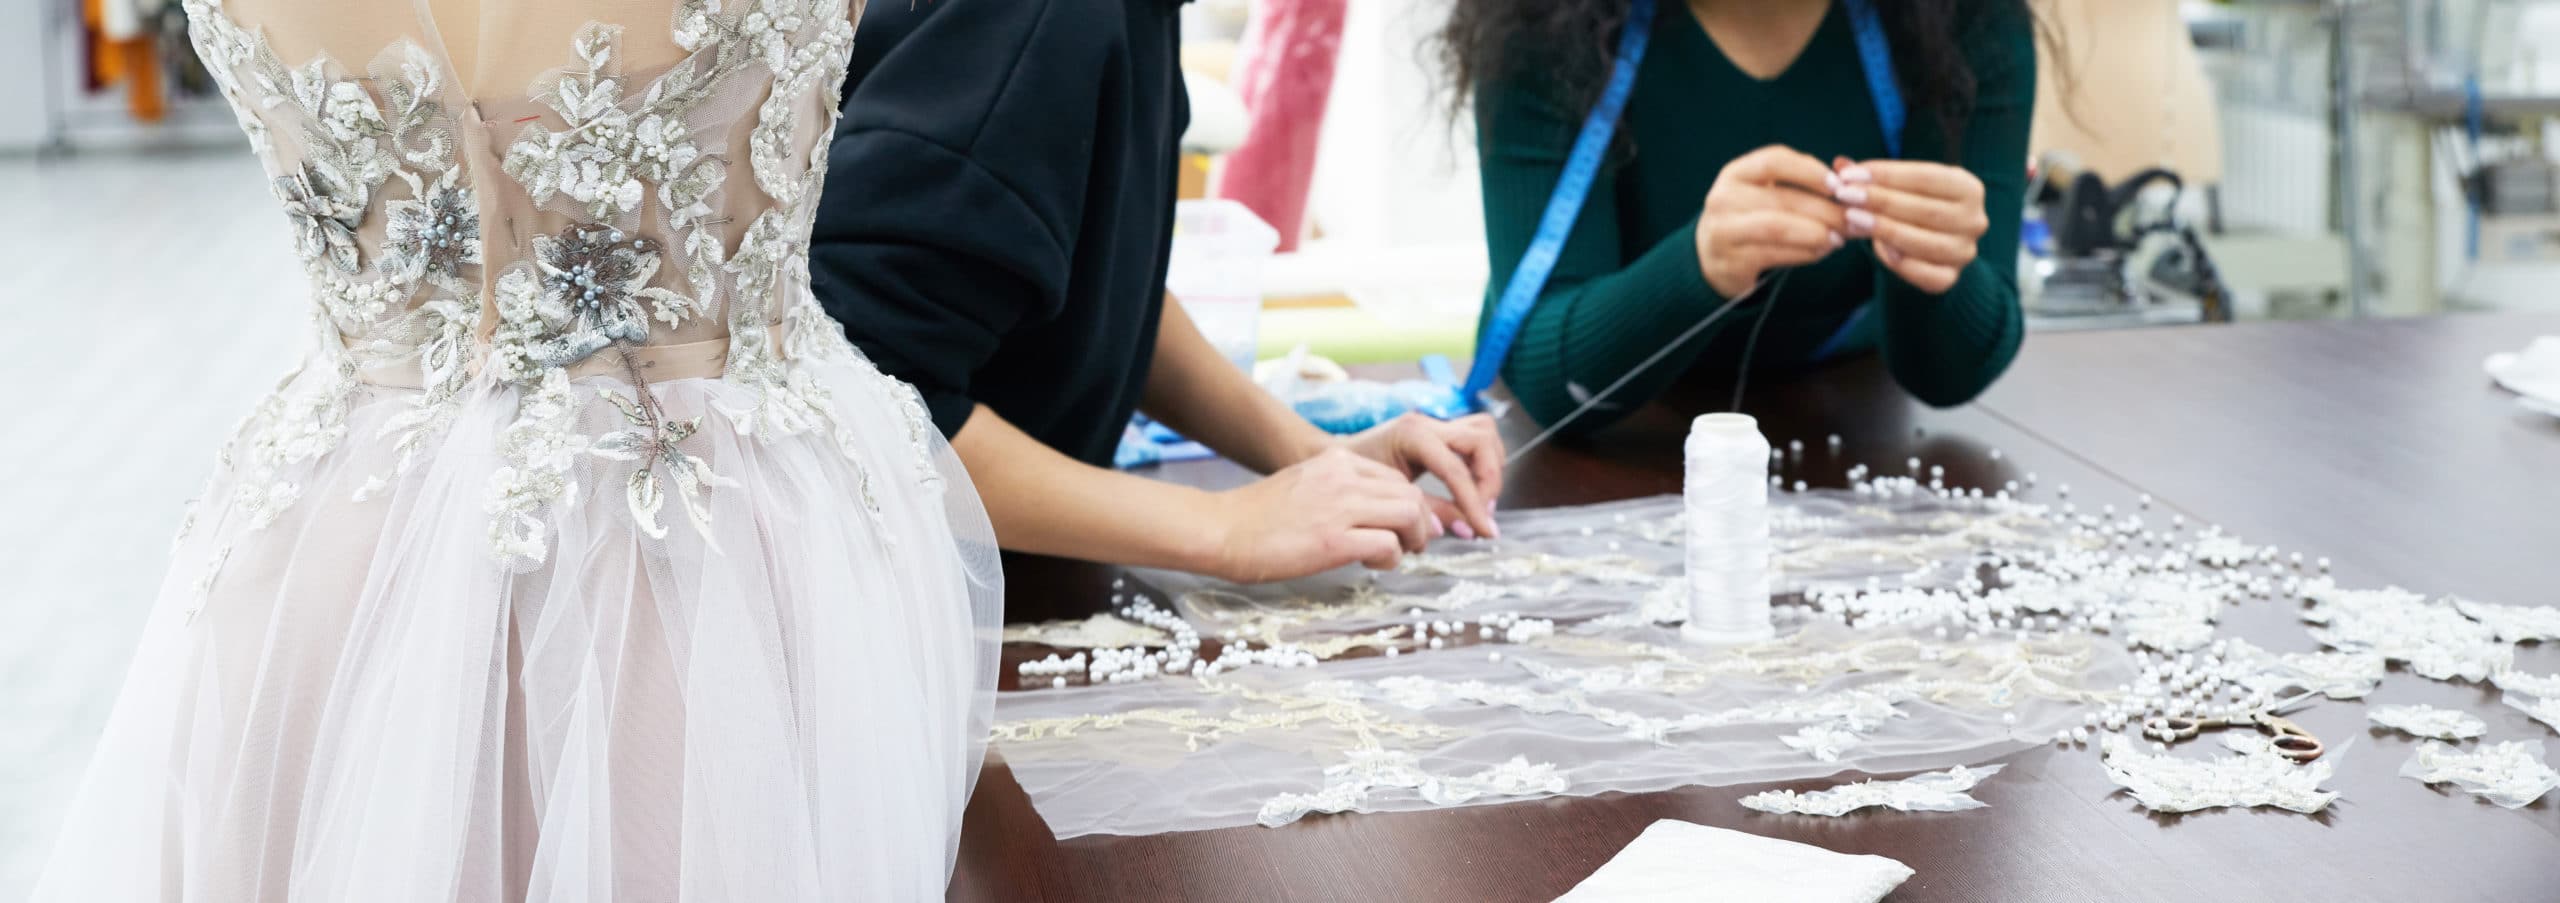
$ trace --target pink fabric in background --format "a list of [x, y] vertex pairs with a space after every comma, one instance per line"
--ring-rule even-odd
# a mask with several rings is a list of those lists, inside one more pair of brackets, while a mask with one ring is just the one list
[[1248, 114], [1251, 129], [1242, 147], [1224, 157], [1214, 195], [1243, 203], [1279, 231], [1281, 252], [1295, 250], [1304, 231], [1304, 216], [1321, 130], [1344, 28], [1347, 0], [1257, 0], [1237, 56], [1234, 86]]

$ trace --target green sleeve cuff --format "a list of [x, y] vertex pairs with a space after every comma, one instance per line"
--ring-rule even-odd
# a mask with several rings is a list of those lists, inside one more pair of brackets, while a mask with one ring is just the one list
[[1956, 283], [1943, 295], [1929, 295], [1879, 264], [1883, 284], [1883, 349], [1888, 370], [1899, 384], [1921, 401], [1941, 408], [1967, 403], [1982, 392], [2010, 365], [2023, 339], [2024, 321], [2013, 280], [2004, 278], [1991, 262], [1977, 257], [1962, 270]]

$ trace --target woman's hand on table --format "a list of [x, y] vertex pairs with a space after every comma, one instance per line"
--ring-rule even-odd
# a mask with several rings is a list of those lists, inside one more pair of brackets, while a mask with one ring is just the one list
[[1816, 262], [1844, 245], [1849, 229], [1848, 208], [1834, 198], [1842, 187], [1839, 176], [1815, 157], [1774, 144], [1730, 161], [1721, 171], [1707, 195], [1694, 235], [1703, 277], [1720, 296], [1735, 299], [1755, 287], [1767, 271]]
[[1301, 577], [1356, 563], [1375, 569], [1393, 569], [1405, 552], [1416, 551], [1443, 532], [1423, 493], [1407, 476], [1346, 446], [1336, 446], [1240, 488], [1212, 494], [1210, 508], [1201, 514], [1211, 526], [1204, 555], [1187, 569], [1237, 583], [1253, 584]]
[[1344, 447], [1414, 480], [1427, 473], [1438, 478], [1450, 491], [1450, 499], [1424, 494], [1424, 500], [1436, 522], [1463, 538], [1499, 538], [1499, 531], [1492, 514], [1502, 487], [1505, 450], [1492, 416], [1477, 414], [1445, 421], [1417, 413], [1409, 413], [1344, 440]]
[[1837, 188], [1831, 194], [1845, 209], [1849, 237], [1871, 238], [1878, 261], [1905, 281], [1931, 295], [1948, 291], [1976, 254], [1976, 243], [1988, 226], [1981, 180], [1963, 168], [1921, 161], [1891, 160], [1860, 162], [1839, 158], [1833, 164]]

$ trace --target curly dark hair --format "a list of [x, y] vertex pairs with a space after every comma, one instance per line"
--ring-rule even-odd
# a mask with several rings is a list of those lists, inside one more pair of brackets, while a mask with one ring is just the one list
[[[1433, 39], [1434, 51], [1450, 80], [1446, 86], [1452, 114], [1477, 87], [1534, 69], [1568, 109], [1587, 110], [1604, 87], [1631, 0], [1456, 0], [1450, 18]], [[2056, 46], [2025, 0], [1880, 0], [1875, 6], [1887, 35], [1906, 105], [1915, 119], [1926, 115], [1938, 128], [1950, 156], [1959, 153], [1961, 136], [1976, 96], [1977, 80], [1964, 51], [1969, 30], [1995, 15], [2015, 15], [2034, 23], [2046, 50]], [[1657, 15], [1682, 14], [1681, 0], [1656, 0], [1664, 7]]]

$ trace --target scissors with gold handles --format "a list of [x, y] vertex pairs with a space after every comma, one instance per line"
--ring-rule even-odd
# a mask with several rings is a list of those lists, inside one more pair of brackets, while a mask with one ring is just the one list
[[2272, 736], [2271, 745], [2279, 754], [2296, 763], [2307, 763], [2320, 757], [2325, 750], [2324, 744], [2302, 726], [2279, 714], [2313, 697], [2313, 693], [2303, 693], [2273, 705], [2243, 714], [2225, 717], [2154, 716], [2143, 721], [2143, 733], [2166, 743], [2174, 743], [2195, 737], [2204, 730], [2232, 727], [2251, 727]]

